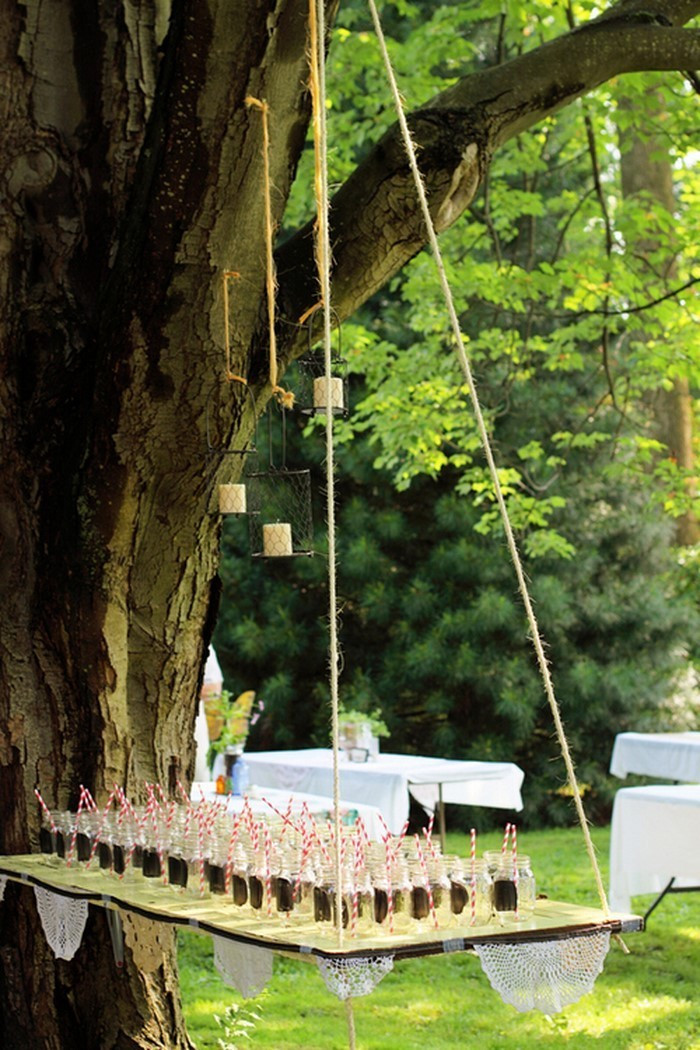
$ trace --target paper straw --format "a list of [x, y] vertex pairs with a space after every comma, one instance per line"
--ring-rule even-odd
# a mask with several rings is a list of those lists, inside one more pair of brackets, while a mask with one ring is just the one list
[[516, 825], [512, 823], [511, 828], [512, 849], [513, 871], [513, 879], [516, 892], [516, 900], [515, 917], [518, 918], [518, 909], [517, 905], [518, 893], [518, 878], [517, 855], [517, 832]]
[[470, 831], [470, 847], [471, 869], [470, 894], [471, 900], [471, 925], [474, 925], [476, 920], [476, 870], [475, 866], [476, 856], [476, 831], [473, 827]]
[[425, 836], [428, 847], [432, 857], [434, 860], [438, 860], [438, 854], [433, 843], [432, 836], [432, 832], [433, 818], [431, 818], [428, 827], [422, 829]]
[[359, 879], [361, 867], [361, 859], [360, 854], [361, 844], [357, 836], [354, 841], [354, 856], [353, 879], [352, 907], [351, 924], [351, 936], [355, 937], [357, 933], [357, 929], [359, 913]]
[[80, 816], [83, 806], [85, 800], [84, 789], [83, 785], [80, 785], [80, 794], [78, 807], [68, 855], [66, 859], [66, 866], [70, 867], [73, 859], [78, 831], [79, 821]]
[[293, 798], [290, 798], [286, 813], [282, 813], [272, 802], [264, 796], [262, 796], [262, 801], [274, 812], [280, 817], [283, 822], [282, 837], [284, 832], [286, 824], [299, 834], [300, 829], [290, 818], [291, 807], [293, 802]]
[[201, 813], [197, 813], [198, 848], [199, 852], [199, 884], [200, 896], [204, 898], [205, 892], [205, 872], [204, 849], [204, 822]]
[[34, 788], [34, 792], [51, 827], [51, 831], [56, 834], [57, 828], [52, 815], [44, 800], [38, 788]]
[[384, 830], [384, 834], [382, 838], [383, 842], [385, 843], [391, 839], [391, 833], [380, 811], [377, 815]]
[[89, 858], [85, 868], [89, 868], [97, 850], [99, 842], [101, 838], [107, 816], [115, 795], [115, 789], [113, 789], [109, 796], [101, 817], [98, 829], [93, 841], [93, 842]]
[[392, 867], [390, 843], [389, 839], [385, 839], [385, 863], [387, 883], [387, 903], [389, 923], [389, 930], [392, 934], [394, 930], [394, 903], [392, 885]]
[[366, 825], [362, 817], [358, 815], [355, 822], [355, 827], [359, 830], [360, 834], [365, 846], [370, 846], [370, 839], [366, 827]]
[[234, 819], [228, 847], [225, 878], [225, 889], [227, 894], [229, 892], [232, 876], [233, 859], [235, 844], [237, 840], [240, 826], [240, 813]]
[[[124, 876], [132, 857], [138, 843], [137, 841], [138, 835], [143, 829], [150, 815], [147, 807], [142, 817], [136, 821], [136, 827], [134, 835], [134, 840], [130, 847], [127, 855], [125, 859], [124, 871], [119, 876], [120, 880], [123, 880]], [[134, 810], [134, 816], [136, 815]]]
[[267, 912], [268, 918], [272, 916], [272, 890], [271, 867], [271, 839], [269, 827], [266, 824], [262, 825], [264, 837], [265, 875], [265, 881], [267, 908]]
[[503, 840], [501, 850], [503, 856], [507, 851], [510, 832], [511, 827], [510, 823], [506, 823], [505, 828]]
[[395, 861], [399, 854], [407, 832], [409, 824], [409, 820], [406, 820], [399, 836], [396, 844], [393, 850], [393, 858]]
[[190, 809], [192, 804], [190, 798], [188, 794], [181, 781], [179, 779], [176, 781], [176, 785], [183, 799], [184, 804]]
[[417, 851], [421, 868], [426, 881], [426, 886], [428, 898], [429, 906], [434, 925], [437, 928], [439, 924], [438, 922], [429, 875], [425, 858], [420, 840], [420, 836], [416, 833], [415, 838]]

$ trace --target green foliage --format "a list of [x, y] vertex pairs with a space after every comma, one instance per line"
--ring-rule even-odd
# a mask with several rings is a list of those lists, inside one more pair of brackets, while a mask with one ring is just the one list
[[[342, 705], [370, 713], [380, 707], [390, 732], [388, 750], [519, 762], [526, 771], [525, 795], [529, 820], [565, 820], [569, 801], [561, 794], [563, 772], [512, 569], [502, 540], [479, 532], [480, 509], [455, 491], [454, 478], [417, 479], [407, 491], [397, 492], [369, 462], [365, 439], [338, 449], [337, 543], [343, 665], [339, 686]], [[674, 592], [665, 525], [645, 505], [645, 491], [579, 475], [572, 481], [576, 496], [557, 508], [557, 531], [576, 554], [564, 559], [551, 550], [538, 556], [532, 588], [572, 746], [593, 812], [607, 813], [611, 789], [605, 768], [615, 731], [653, 724], [684, 660], [684, 643], [698, 624], [690, 600]], [[330, 719], [327, 678], [327, 567], [322, 557], [279, 565], [249, 559], [245, 535], [238, 534], [235, 543], [226, 535], [222, 568], [225, 596], [214, 642], [228, 683], [234, 689], [255, 688], [266, 709], [250, 737], [250, 748], [329, 745]], [[308, 460], [321, 458], [321, 437], [311, 429], [305, 437], [290, 435], [291, 455]], [[322, 492], [323, 480], [317, 466], [315, 491]]]
[[[610, 796], [605, 764], [615, 731], [665, 723], [697, 629], [698, 590], [675, 570], [670, 552], [672, 519], [699, 507], [690, 478], [657, 437], [651, 405], [680, 376], [697, 389], [700, 363], [697, 306], [700, 176], [688, 92], [681, 80], [640, 74], [604, 87], [498, 150], [480, 193], [461, 220], [440, 237], [444, 258], [497, 461], [507, 507], [529, 573], [565, 719], [591, 808], [606, 813]], [[432, 259], [422, 252], [343, 330], [354, 393], [353, 412], [338, 434], [338, 527], [343, 657], [342, 702], [369, 712], [380, 703], [396, 750], [515, 760], [526, 769], [525, 796], [534, 820], [564, 821], [568, 805], [543, 694], [505, 546], [498, 512]], [[327, 588], [323, 558], [289, 565], [251, 564], [228, 524], [223, 565], [224, 606], [215, 641], [230, 683], [258, 690], [267, 707], [252, 746], [285, 746], [328, 743]], [[567, 31], [567, 10], [557, 2], [429, 4], [417, 1], [387, 5], [389, 44], [409, 110], [461, 75]], [[332, 181], [344, 178], [394, 118], [364, 4], [344, 3], [331, 47], [328, 75]], [[619, 189], [621, 152], [629, 128], [663, 135], [673, 169], [677, 206], [673, 216], [644, 195], [624, 199]], [[311, 154], [305, 155], [286, 219], [291, 227], [308, 216]], [[295, 454], [319, 468], [321, 421], [313, 423]], [[587, 2], [569, 5], [574, 19], [585, 20], [596, 8]]]

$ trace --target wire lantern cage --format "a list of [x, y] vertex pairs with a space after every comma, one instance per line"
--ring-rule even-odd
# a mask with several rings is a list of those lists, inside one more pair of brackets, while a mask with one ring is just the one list
[[269, 453], [269, 468], [263, 471], [251, 471], [246, 474], [247, 502], [251, 552], [253, 557], [288, 557], [313, 555], [313, 527], [310, 470], [289, 469], [286, 464], [286, 413], [284, 407], [278, 406], [281, 417], [281, 461], [279, 466], [274, 463], [272, 424], [272, 414], [268, 417]]
[[[213, 388], [208, 397], [206, 407], [206, 440], [208, 457], [245, 456], [253, 454], [257, 451], [257, 411], [254, 395], [246, 380], [238, 376], [229, 376], [229, 382], [243, 386], [246, 400], [250, 402], [254, 421], [254, 427], [252, 439], [240, 449], [232, 449], [221, 443], [221, 438], [214, 434], [212, 418], [213, 414], [212, 401], [217, 386]], [[222, 515], [235, 514], [246, 514], [248, 510], [246, 485], [241, 482], [221, 482], [218, 487], [218, 513]]]
[[336, 321], [337, 345], [331, 356], [331, 370], [330, 381], [326, 375], [324, 354], [322, 349], [312, 350], [314, 314], [308, 319], [308, 350], [297, 360], [298, 380], [296, 387], [295, 408], [307, 415], [325, 415], [326, 407], [329, 402], [329, 384], [331, 410], [334, 416], [347, 417], [349, 404], [348, 393], [347, 362], [341, 355], [341, 328], [337, 314], [333, 311]]

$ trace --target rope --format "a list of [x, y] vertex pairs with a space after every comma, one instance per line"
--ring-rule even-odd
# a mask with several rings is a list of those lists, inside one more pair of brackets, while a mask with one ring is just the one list
[[348, 1040], [349, 1050], [355, 1050], [356, 1046], [356, 1037], [352, 999], [352, 997], [348, 997], [345, 1001], [346, 1007], [346, 1015], [348, 1030]]
[[338, 662], [338, 617], [336, 583], [335, 494], [332, 397], [331, 392], [331, 322], [329, 208], [327, 173], [327, 147], [325, 99], [325, 17], [323, 0], [310, 0], [309, 16], [310, 32], [310, 87], [312, 99], [315, 158], [315, 191], [317, 211], [315, 234], [315, 249], [323, 309], [324, 354], [326, 387], [326, 452], [329, 614], [329, 663], [333, 765], [333, 791], [335, 842], [336, 925], [338, 946], [342, 948], [343, 938], [341, 841], [342, 833], [340, 814]]
[[424, 184], [417, 162], [416, 151], [407, 122], [376, 6], [375, 0], [368, 1], [396, 108], [399, 123], [415, 184], [424, 220], [455, 338], [457, 356], [468, 387], [480, 437], [493, 483], [496, 497], [528, 622], [540, 672], [553, 718], [560, 747], [603, 911], [607, 918], [610, 914], [608, 901], [584, 809], [576, 774], [553, 685], [550, 670], [502, 490], [497, 468], [468, 357], [465, 349], [458, 318], [428, 204]]
[[265, 220], [266, 264], [266, 283], [269, 337], [269, 376], [273, 394], [284, 408], [293, 408], [294, 394], [278, 385], [278, 377], [275, 324], [275, 304], [277, 284], [273, 251], [274, 231], [271, 202], [271, 186], [269, 156], [270, 145], [269, 130], [269, 107], [266, 101], [248, 95], [244, 101], [249, 108], [256, 108], [261, 112], [263, 137], [263, 169]]

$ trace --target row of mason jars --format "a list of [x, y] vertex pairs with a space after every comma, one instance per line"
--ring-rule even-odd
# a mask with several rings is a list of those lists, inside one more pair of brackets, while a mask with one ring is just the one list
[[[278, 824], [266, 847], [263, 832], [241, 827], [231, 850], [231, 817], [219, 817], [204, 831], [180, 812], [169, 824], [150, 826], [137, 818], [82, 813], [77, 828], [75, 813], [60, 813], [54, 819], [54, 829], [45, 824], [40, 831], [40, 845], [48, 863], [68, 862], [100, 869], [123, 879], [146, 878], [169, 884], [173, 891], [199, 896], [213, 894], [232, 903], [240, 911], [263, 919], [271, 914], [291, 922], [335, 923], [336, 871], [327, 849], [308, 847], [308, 841]], [[502, 923], [527, 919], [535, 907], [536, 887], [528, 856], [491, 851], [473, 862], [452, 855], [430, 854], [420, 857], [412, 840], [405, 840], [387, 863], [387, 847], [381, 843], [360, 844], [351, 831], [346, 838], [341, 874], [343, 926], [354, 931], [388, 929], [400, 932], [417, 926], [486, 925], [494, 919]]]

